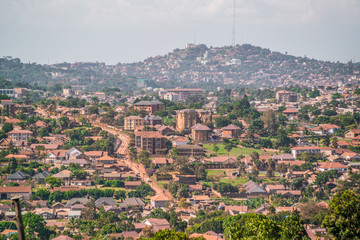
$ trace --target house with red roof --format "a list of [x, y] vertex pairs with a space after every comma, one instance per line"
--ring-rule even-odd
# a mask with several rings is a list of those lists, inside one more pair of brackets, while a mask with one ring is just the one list
[[191, 127], [191, 132], [192, 138], [196, 141], [208, 141], [210, 137], [211, 133], [211, 129], [205, 125], [199, 123]]
[[20, 196], [25, 200], [30, 200], [32, 194], [31, 187], [32, 186], [13, 186], [9, 187], [0, 187], [0, 199], [11, 199], [11, 198], [16, 196]]
[[154, 154], [160, 150], [162, 150], [166, 149], [165, 142], [165, 136], [164, 136], [160, 133], [156, 131], [141, 131], [139, 132], [135, 132], [135, 146], [142, 149], [147, 151], [152, 154]]
[[320, 125], [316, 127], [313, 129], [311, 130], [315, 133], [321, 135], [334, 134], [339, 128], [340, 130], [340, 127], [336, 125], [332, 124], [320, 124]]
[[241, 134], [241, 128], [233, 124], [231, 124], [227, 126], [222, 128], [221, 131], [222, 129], [222, 137], [231, 138], [238, 138]]
[[322, 163], [317, 167], [319, 171], [323, 171], [321, 172], [332, 170], [336, 170], [342, 172], [344, 172], [348, 170], [348, 167], [345, 165], [338, 162], [326, 162]]

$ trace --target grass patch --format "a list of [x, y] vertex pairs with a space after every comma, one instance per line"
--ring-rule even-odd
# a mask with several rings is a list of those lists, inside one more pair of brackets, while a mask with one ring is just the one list
[[246, 157], [248, 157], [253, 151], [258, 152], [260, 155], [265, 152], [264, 151], [259, 149], [248, 148], [239, 146], [237, 147], [232, 148], [230, 152], [224, 149], [224, 144], [218, 144], [216, 145], [220, 148], [219, 149], [216, 153], [213, 145], [214, 144], [204, 144], [206, 145], [202, 146], [212, 153], [214, 153], [220, 156], [228, 156], [226, 155], [232, 156], [236, 156], [243, 155]]
[[224, 176], [225, 176], [224, 174], [225, 170], [218, 170], [210, 169], [206, 169], [207, 175], [209, 177]]
[[234, 186], [242, 185], [249, 181], [249, 179], [242, 177], [236, 177], [238, 178], [228, 179], [221, 179], [220, 182], [228, 183]]

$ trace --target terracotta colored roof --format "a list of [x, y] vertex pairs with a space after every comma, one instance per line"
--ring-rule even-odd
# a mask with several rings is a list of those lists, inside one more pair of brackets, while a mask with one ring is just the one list
[[278, 194], [282, 194], [283, 195], [289, 193], [293, 195], [301, 196], [301, 191], [299, 190], [281, 190], [277, 191]]
[[194, 200], [199, 201], [209, 200], [209, 196], [205, 195], [194, 195], [193, 198]]
[[313, 150], [318, 149], [320, 150], [321, 148], [317, 146], [299, 146], [301, 147], [295, 147], [290, 149], [293, 150]]
[[316, 127], [313, 129], [311, 130], [328, 130], [336, 128], [336, 129], [341, 127], [338, 126], [333, 124], [321, 124], [317, 127]]
[[135, 136], [138, 136], [144, 138], [165, 138], [162, 134], [157, 131], [140, 131], [142, 132], [137, 132], [136, 131]]
[[284, 113], [298, 113], [299, 111], [295, 109], [287, 109], [282, 112]]
[[18, 159], [25, 159], [30, 158], [26, 155], [22, 155], [18, 154], [20, 155], [10, 154], [5, 157], [6, 158], [13, 158], [11, 157]]
[[144, 119], [138, 116], [129, 116], [123, 119], [129, 120], [134, 119], [142, 120]]
[[168, 201], [169, 199], [164, 195], [157, 195], [152, 197], [151, 196], [151, 200], [156, 201]]
[[284, 190], [285, 189], [284, 185], [283, 185], [277, 184], [279, 185], [267, 185], [266, 188], [270, 190]]
[[198, 238], [202, 237], [206, 240], [219, 240], [223, 239], [217, 236], [208, 235], [204, 234], [194, 233], [189, 236], [190, 239], [194, 238]]
[[216, 163], [222, 163], [229, 160], [234, 160], [234, 158], [230, 157], [211, 157], [211, 162]]
[[88, 151], [84, 152], [84, 154], [90, 157], [99, 157], [103, 156], [104, 152], [102, 151]]
[[190, 128], [196, 130], [201, 131], [211, 131], [211, 129], [205, 125], [199, 123], [195, 125]]
[[139, 186], [143, 183], [140, 181], [126, 181], [125, 184], [125, 186]]
[[7, 133], [12, 134], [19, 134], [17, 133], [24, 134], [26, 133], [33, 134], [33, 132], [28, 130], [20, 130], [16, 129], [11, 131]]
[[109, 160], [107, 161], [111, 160], [116, 161], [116, 159], [110, 156], [106, 155], [102, 157], [97, 159], [99, 161], [104, 161]]
[[6, 118], [5, 123], [17, 123], [22, 122], [18, 119], [7, 119]]
[[351, 143], [344, 141], [338, 141], [337, 144], [341, 146], [350, 146], [351, 144]]
[[46, 126], [45, 122], [38, 120], [35, 124], [36, 126], [41, 127], [45, 127]]
[[350, 131], [356, 134], [360, 134], [360, 129], [351, 129], [348, 131]]
[[322, 162], [318, 168], [328, 169], [332, 169], [347, 168], [347, 166], [338, 162], [324, 162], [323, 164]]
[[0, 187], [0, 193], [27, 193], [31, 192], [31, 186], [15, 186], [11, 187]]
[[55, 238], [51, 239], [52, 240], [74, 240], [74, 239], [68, 236], [62, 235], [60, 236], [59, 236]]
[[227, 126], [222, 128], [221, 130], [241, 130], [241, 128], [233, 124], [231, 124]]
[[189, 139], [185, 137], [180, 136], [176, 138], [172, 141], [177, 142], [189, 142]]
[[248, 211], [248, 206], [242, 205], [240, 206], [225, 206], [225, 211], [230, 211], [231, 209], [231, 211], [246, 212]]

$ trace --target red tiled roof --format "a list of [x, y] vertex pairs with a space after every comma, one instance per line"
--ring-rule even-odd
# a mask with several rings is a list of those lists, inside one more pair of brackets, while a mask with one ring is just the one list
[[31, 192], [31, 186], [15, 186], [11, 187], [0, 187], [0, 193], [27, 193]]
[[13, 130], [7, 133], [12, 134], [16, 134], [20, 133], [23, 134], [27, 133], [31, 134], [34, 132], [27, 130], [20, 130], [17, 129]]
[[191, 127], [191, 129], [199, 131], [211, 131], [211, 129], [205, 125], [199, 123]]
[[167, 201], [170, 199], [168, 198], [164, 195], [157, 195], [152, 197], [151, 196], [151, 200], [156, 201]]
[[328, 169], [332, 169], [347, 168], [347, 166], [338, 162], [323, 162], [325, 163], [321, 163], [319, 167], [319, 168]]
[[241, 128], [233, 124], [231, 124], [227, 126], [222, 128], [221, 130], [241, 130]]
[[287, 109], [282, 112], [284, 113], [298, 113], [299, 111], [295, 109]]
[[137, 132], [136, 131], [135, 136], [138, 136], [144, 138], [165, 138], [162, 134], [156, 131], [140, 131], [142, 132]]

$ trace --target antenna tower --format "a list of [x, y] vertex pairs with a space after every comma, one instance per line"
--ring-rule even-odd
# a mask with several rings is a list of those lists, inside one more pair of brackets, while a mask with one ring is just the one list
[[232, 39], [232, 45], [235, 46], [235, 41], [236, 43], [235, 38], [235, 28], [236, 30], [235, 25], [235, 6], [236, 0], [234, 0], [233, 3], [233, 24]]

